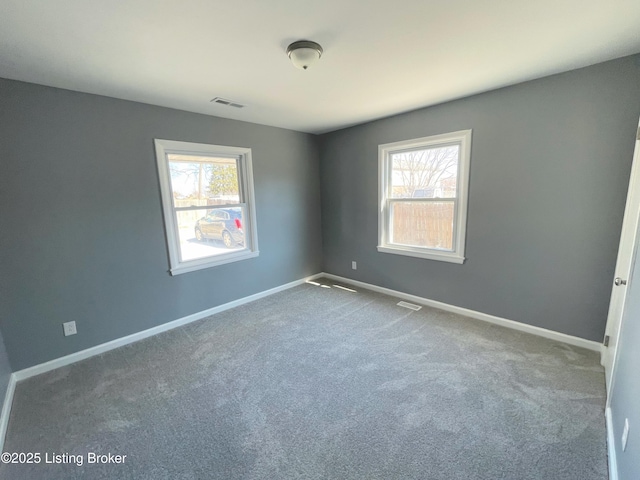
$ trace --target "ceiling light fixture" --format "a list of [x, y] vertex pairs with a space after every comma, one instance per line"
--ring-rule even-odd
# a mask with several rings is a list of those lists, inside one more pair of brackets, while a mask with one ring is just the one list
[[287, 49], [287, 54], [296, 68], [305, 70], [319, 59], [323, 52], [322, 47], [316, 42], [305, 40], [300, 40], [289, 45]]

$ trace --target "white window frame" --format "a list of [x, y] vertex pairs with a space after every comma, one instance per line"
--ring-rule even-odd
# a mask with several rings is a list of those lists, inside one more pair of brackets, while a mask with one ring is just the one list
[[[379, 145], [378, 149], [379, 159], [379, 236], [377, 250], [382, 252], [461, 264], [465, 262], [465, 255], [469, 170], [472, 130], [463, 130], [454, 132], [414, 139]], [[398, 152], [423, 148], [445, 147], [451, 145], [460, 145], [456, 186], [456, 196], [454, 201], [453, 250], [447, 250], [395, 244], [390, 242], [390, 235], [393, 219], [391, 215], [391, 202], [412, 201], [414, 199], [392, 199], [391, 191], [392, 183], [392, 168], [391, 155]], [[452, 201], [449, 199], [428, 199], [420, 198], [415, 201]]]
[[[159, 139], [154, 139], [160, 184], [166, 236], [168, 249], [171, 275], [181, 274], [259, 256], [255, 208], [252, 167], [251, 148], [236, 147], [205, 144]], [[245, 244], [243, 249], [196, 259], [183, 261], [181, 257], [176, 212], [180, 210], [198, 210], [209, 209], [205, 206], [175, 207], [170, 177], [168, 154], [198, 155], [216, 157], [229, 157], [238, 159], [239, 186], [241, 197], [241, 205], [244, 213], [243, 224], [245, 228]]]

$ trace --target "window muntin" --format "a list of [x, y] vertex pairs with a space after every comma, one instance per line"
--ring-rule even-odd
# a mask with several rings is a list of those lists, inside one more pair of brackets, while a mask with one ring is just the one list
[[258, 255], [254, 208], [250, 149], [155, 139], [156, 151], [161, 188], [171, 274], [178, 274], [253, 257]]
[[469, 156], [470, 152], [471, 130], [412, 140], [379, 145], [380, 208], [379, 213], [379, 251], [447, 261], [457, 263], [464, 263], [464, 257]]

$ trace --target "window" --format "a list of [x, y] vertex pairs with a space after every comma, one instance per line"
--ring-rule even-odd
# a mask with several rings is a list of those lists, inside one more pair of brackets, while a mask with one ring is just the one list
[[255, 219], [251, 157], [251, 149], [155, 139], [155, 143], [170, 264], [170, 273], [174, 275], [257, 256], [258, 248]]
[[378, 251], [457, 263], [464, 263], [465, 237], [471, 130], [451, 133], [381, 145], [379, 147], [379, 170], [380, 190]]

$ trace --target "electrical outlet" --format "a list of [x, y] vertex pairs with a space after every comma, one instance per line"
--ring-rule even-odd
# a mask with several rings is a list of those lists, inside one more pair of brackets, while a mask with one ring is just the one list
[[621, 442], [622, 444], [622, 450], [625, 451], [626, 449], [629, 431], [629, 426], [628, 417], [625, 421]]
[[357, 270], [357, 265], [356, 261], [352, 261], [352, 268], [353, 270]]
[[68, 336], [77, 334], [76, 323], [75, 321], [73, 321], [69, 322], [63, 323], [63, 326], [64, 336]]

